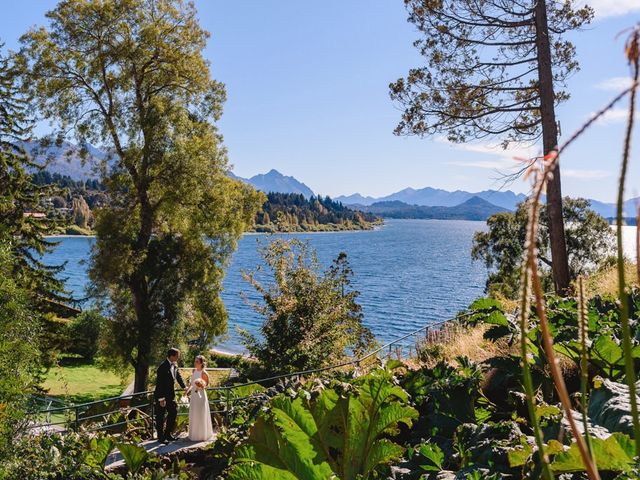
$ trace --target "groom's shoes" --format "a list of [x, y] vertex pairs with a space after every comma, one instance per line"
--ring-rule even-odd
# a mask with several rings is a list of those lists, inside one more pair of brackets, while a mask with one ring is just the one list
[[169, 435], [166, 435], [166, 440], [169, 441], [174, 441], [178, 440], [178, 438], [171, 434], [167, 434]]

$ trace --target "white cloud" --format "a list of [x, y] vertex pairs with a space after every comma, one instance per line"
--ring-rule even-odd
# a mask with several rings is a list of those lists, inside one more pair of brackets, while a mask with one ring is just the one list
[[491, 160], [456, 160], [448, 163], [452, 165], [475, 168], [498, 170], [522, 169], [522, 163], [515, 159], [528, 159], [541, 155], [536, 147], [527, 145], [516, 144], [504, 150], [501, 145], [486, 142], [464, 143], [457, 144], [449, 141], [443, 137], [437, 137], [436, 141], [447, 145], [452, 149], [480, 154], [493, 157]]
[[600, 18], [623, 15], [637, 11], [640, 11], [640, 2], [637, 0], [589, 0], [585, 1], [582, 1], [578, 4], [583, 5], [587, 4], [594, 8], [595, 12], [596, 18]]
[[563, 169], [560, 174], [564, 177], [572, 178], [582, 180], [595, 180], [610, 177], [613, 173], [602, 170], [585, 170]]
[[609, 91], [620, 92], [630, 87], [632, 83], [631, 79], [628, 77], [613, 77], [602, 81], [595, 85], [597, 89]]
[[503, 170], [511, 168], [517, 165], [513, 160], [502, 159], [493, 161], [490, 160], [486, 161], [455, 161], [449, 162], [450, 165], [466, 167], [487, 169], [498, 170]]
[[[600, 125], [608, 125], [620, 123], [624, 122], [628, 116], [628, 111], [623, 108], [613, 108], [605, 113], [603, 116], [598, 119], [596, 123]], [[593, 112], [592, 116], [596, 114]]]

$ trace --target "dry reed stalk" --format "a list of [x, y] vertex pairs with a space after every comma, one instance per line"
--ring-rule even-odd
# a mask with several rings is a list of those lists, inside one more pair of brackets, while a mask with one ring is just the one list
[[[529, 365], [528, 344], [528, 330], [530, 303], [531, 285], [531, 271], [525, 256], [522, 272], [522, 286], [520, 310], [520, 350], [523, 375], [523, 382], [526, 395], [528, 412], [532, 425], [541, 463], [542, 477], [546, 480], [552, 480], [554, 477], [549, 465], [549, 458], [545, 449], [544, 438], [536, 412], [535, 405], [535, 395], [532, 378]], [[528, 234], [527, 232], [527, 241], [529, 241]]]
[[596, 466], [596, 460], [593, 451], [588, 422], [587, 410], [588, 388], [588, 352], [587, 347], [589, 328], [587, 307], [584, 289], [583, 277], [579, 276], [577, 281], [578, 289], [578, 310], [579, 342], [581, 346], [580, 359], [580, 377], [581, 405], [583, 422], [583, 426], [587, 447], [591, 456], [592, 461]]
[[530, 172], [534, 174], [534, 191], [529, 203], [529, 216], [527, 230], [526, 257], [536, 304], [536, 310], [539, 320], [545, 352], [550, 369], [552, 378], [565, 413], [566, 418], [570, 426], [583, 462], [590, 480], [599, 480], [600, 476], [595, 466], [584, 440], [572, 414], [571, 402], [555, 352], [547, 318], [543, 292], [537, 266], [537, 244], [539, 221], [540, 198], [544, 190], [551, 173], [555, 168], [559, 159], [559, 151], [553, 151], [543, 157], [543, 169], [541, 173], [537, 171], [536, 166], [532, 165]]
[[636, 258], [637, 280], [638, 284], [640, 284], [640, 205], [637, 209], [636, 226]]
[[629, 301], [626, 287], [623, 250], [622, 231], [624, 200], [624, 190], [630, 154], [632, 133], [634, 124], [636, 96], [640, 69], [640, 27], [635, 27], [625, 45], [625, 51], [628, 61], [632, 68], [633, 80], [629, 105], [629, 109], [619, 184], [617, 203], [617, 242], [618, 250], [617, 258], [621, 325], [622, 331], [622, 344], [625, 362], [625, 379], [629, 388], [629, 394], [635, 442], [635, 450], [636, 456], [640, 456], [640, 424], [635, 385], [635, 370], [632, 355], [632, 346], [629, 319]]

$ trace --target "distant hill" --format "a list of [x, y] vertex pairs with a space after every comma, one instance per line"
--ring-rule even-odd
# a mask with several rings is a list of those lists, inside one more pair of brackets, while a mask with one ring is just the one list
[[56, 173], [63, 176], [67, 176], [75, 180], [82, 180], [95, 179], [99, 177], [97, 170], [100, 164], [107, 156], [105, 152], [89, 144], [86, 147], [87, 153], [83, 155], [79, 146], [66, 141], [58, 145], [49, 145], [46, 149], [36, 142], [25, 142], [23, 145], [25, 149], [39, 165], [46, 165], [46, 170], [52, 174]]
[[412, 219], [436, 219], [449, 220], [453, 219], [464, 220], [485, 220], [492, 215], [501, 212], [509, 211], [509, 209], [495, 205], [479, 197], [475, 196], [458, 205], [454, 206], [434, 206], [412, 205], [399, 201], [391, 201], [377, 202], [369, 206], [355, 206], [353, 207], [369, 213], [387, 218]]
[[325, 231], [346, 230], [367, 230], [373, 228], [375, 224], [380, 223], [381, 219], [373, 214], [355, 210], [345, 207], [342, 203], [333, 201], [328, 197], [313, 197], [307, 198], [301, 194], [269, 192], [261, 211], [256, 216], [255, 229], [259, 232]]
[[291, 176], [286, 176], [274, 169], [265, 174], [259, 174], [247, 179], [233, 175], [234, 177], [251, 185], [258, 190], [265, 192], [274, 192], [281, 193], [300, 194], [308, 199], [316, 195], [308, 186]]
[[[612, 218], [617, 216], [617, 206], [613, 203], [606, 203], [595, 200], [590, 200], [592, 209], [601, 215], [606, 218]], [[635, 197], [624, 202], [624, 216], [636, 218], [637, 216], [637, 208], [640, 203], [640, 197]]]
[[511, 210], [515, 210], [516, 205], [526, 199], [526, 195], [522, 194], [517, 194], [511, 191], [505, 191], [487, 190], [474, 193], [461, 190], [451, 191], [429, 187], [419, 189], [407, 188], [387, 196], [377, 198], [371, 197], [365, 197], [359, 194], [355, 194], [347, 196], [339, 196], [334, 199], [348, 205], [358, 204], [366, 206], [381, 202], [398, 201], [411, 205], [426, 206], [439, 206], [450, 207], [462, 204], [473, 197], [477, 197], [485, 200], [493, 204]]

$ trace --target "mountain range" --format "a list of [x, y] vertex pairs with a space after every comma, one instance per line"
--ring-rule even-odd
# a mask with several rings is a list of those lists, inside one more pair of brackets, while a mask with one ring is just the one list
[[435, 219], [448, 220], [485, 220], [493, 214], [510, 210], [491, 203], [477, 196], [474, 196], [458, 205], [452, 206], [429, 206], [411, 205], [397, 200], [377, 202], [368, 206], [352, 206], [351, 208], [387, 218]]
[[[359, 193], [335, 197], [334, 200], [359, 210], [382, 214], [382, 210], [398, 212], [400, 204], [391, 202], [401, 202], [406, 207], [453, 207], [461, 205], [473, 198], [477, 208], [477, 199], [481, 199], [493, 206], [508, 210], [515, 210], [517, 204], [525, 200], [527, 195], [510, 191], [486, 190], [478, 192], [470, 192], [462, 190], [450, 191], [429, 187], [419, 189], [407, 188], [382, 197], [363, 196]], [[96, 166], [108, 155], [103, 151], [90, 145], [86, 147], [88, 153], [83, 157], [78, 146], [65, 141], [59, 146], [50, 146], [46, 149], [36, 149], [36, 143], [25, 143], [27, 151], [36, 153], [36, 159], [41, 162], [47, 162], [47, 170], [76, 179], [96, 178]], [[233, 177], [252, 185], [257, 189], [266, 192], [290, 193], [301, 194], [307, 198], [315, 195], [312, 189], [302, 182], [291, 176], [284, 175], [272, 168], [269, 172], [246, 178], [239, 177], [230, 172]], [[606, 218], [616, 217], [616, 206], [612, 203], [607, 203], [596, 200], [590, 200], [592, 209]], [[639, 197], [625, 201], [624, 217], [636, 217]], [[490, 211], [487, 205], [483, 205], [484, 210]], [[425, 211], [419, 214], [428, 215]]]
[[450, 207], [459, 205], [474, 197], [477, 197], [495, 205], [510, 210], [514, 210], [517, 204], [525, 200], [527, 195], [521, 194], [517, 194], [509, 190], [505, 191], [487, 190], [479, 192], [470, 192], [458, 190], [452, 192], [441, 189], [428, 187], [420, 189], [407, 188], [383, 197], [366, 197], [357, 193], [347, 196], [339, 196], [334, 199], [346, 205], [372, 205], [379, 202], [386, 202], [399, 201], [410, 205], [429, 206], [439, 206]]

